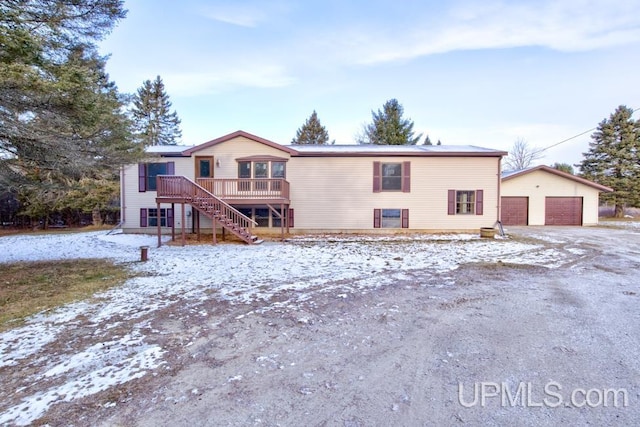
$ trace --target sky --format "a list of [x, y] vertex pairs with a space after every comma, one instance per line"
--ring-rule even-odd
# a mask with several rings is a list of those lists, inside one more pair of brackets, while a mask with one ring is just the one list
[[314, 110], [336, 144], [352, 144], [362, 128], [387, 101], [395, 97], [404, 108], [404, 117], [413, 120], [416, 134], [428, 135], [433, 143], [480, 146], [508, 151], [519, 138], [538, 150], [571, 139], [545, 151], [537, 164], [579, 163], [590, 142], [591, 132], [576, 138], [571, 138], [594, 128], [620, 105], [640, 108], [640, 0], [458, 1], [378, 0], [356, 1], [339, 0], [307, 1], [273, 0], [124, 0], [128, 15], [100, 44], [100, 53], [110, 55], [106, 70], [122, 92], [133, 93], [147, 80], [160, 76], [182, 124], [182, 145], [196, 145], [241, 129], [277, 143], [288, 144]]

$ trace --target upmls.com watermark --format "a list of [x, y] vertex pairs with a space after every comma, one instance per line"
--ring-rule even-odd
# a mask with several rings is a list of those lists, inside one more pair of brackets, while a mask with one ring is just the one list
[[565, 391], [560, 383], [551, 381], [541, 387], [528, 382], [522, 382], [511, 384], [507, 382], [477, 382], [466, 388], [463, 383], [458, 383], [458, 401], [463, 407], [470, 408], [476, 406], [484, 407], [488, 405], [498, 405], [502, 407], [545, 407], [549, 408], [566, 407], [586, 408], [607, 407], [619, 408], [628, 406], [628, 391], [623, 388], [592, 388], [588, 389], [580, 388]]

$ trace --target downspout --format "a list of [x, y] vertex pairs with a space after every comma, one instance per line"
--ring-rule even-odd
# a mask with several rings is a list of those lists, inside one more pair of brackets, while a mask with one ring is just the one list
[[125, 192], [126, 187], [125, 184], [125, 167], [121, 165], [121, 170], [120, 195], [121, 193], [120, 202], [121, 214], [120, 221], [121, 225], [124, 225], [126, 218], [125, 211], [126, 213]]
[[498, 191], [497, 194], [497, 221], [501, 221], [501, 166], [502, 156], [498, 157], [498, 161], [497, 186]]

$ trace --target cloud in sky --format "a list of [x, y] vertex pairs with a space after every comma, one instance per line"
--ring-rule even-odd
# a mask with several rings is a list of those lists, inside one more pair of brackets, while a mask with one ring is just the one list
[[[464, 51], [526, 47], [543, 47], [562, 52], [585, 51], [640, 41], [640, 18], [638, 1], [603, 2], [582, 0], [519, 2], [478, 2], [467, 0], [460, 2], [409, 6], [403, 9], [393, 2], [369, 2], [355, 6], [348, 2], [326, 0], [322, 5], [312, 2], [304, 7], [281, 0], [274, 1], [203, 2], [193, 7], [192, 22], [174, 21], [173, 44], [181, 46], [179, 53], [168, 51], [162, 52], [162, 61], [182, 87], [197, 86], [199, 82], [207, 88], [205, 92], [216, 92], [222, 88], [253, 87], [283, 87], [303, 78], [305, 74], [353, 67], [404, 62], [436, 54]], [[142, 67], [158, 65], [159, 56], [135, 69], [139, 74]], [[205, 72], [193, 72], [214, 59], [216, 64]], [[197, 64], [185, 64], [183, 58], [190, 54]], [[218, 26], [228, 24], [238, 29], [228, 32]], [[198, 15], [206, 20], [197, 21]]]
[[287, 13], [288, 7], [285, 2], [279, 1], [267, 1], [263, 0], [256, 2], [248, 1], [220, 2], [216, 2], [203, 7], [202, 14], [207, 18], [224, 23], [242, 27], [253, 28], [271, 20], [275, 16]]
[[165, 74], [163, 78], [166, 84], [176, 96], [191, 96], [213, 94], [231, 90], [238, 87], [267, 88], [277, 88], [287, 86], [294, 83], [295, 79], [287, 74], [281, 66], [271, 65], [262, 62], [258, 68], [253, 64], [231, 64], [223, 66], [216, 66], [204, 67], [205, 71], [172, 72]]
[[259, 22], [263, 21], [267, 16], [259, 9], [252, 7], [244, 7], [237, 5], [225, 5], [213, 8], [213, 7], [203, 12], [205, 16], [216, 21], [238, 26], [251, 28], [257, 26]]
[[[279, 142], [288, 142], [314, 108], [337, 143], [349, 143], [371, 113], [389, 99], [398, 98], [417, 130], [443, 142], [507, 148], [520, 136], [535, 146], [546, 146], [595, 126], [620, 104], [640, 107], [640, 92], [636, 76], [640, 61], [640, 0], [520, 0], [455, 0], [444, 2], [373, 0], [299, 0], [124, 0], [130, 12], [103, 44], [102, 54], [113, 53], [106, 69], [121, 90], [132, 93], [147, 79], [160, 75], [183, 121], [185, 142], [197, 143], [240, 128]], [[555, 148], [552, 154], [567, 147], [575, 147], [573, 157], [580, 157], [588, 137]]]
[[327, 36], [341, 59], [365, 65], [412, 59], [429, 55], [468, 50], [495, 49], [537, 46], [565, 52], [583, 51], [624, 44], [640, 40], [640, 16], [637, 2], [604, 3], [579, 1], [552, 1], [550, 2], [516, 3], [466, 2], [445, 10], [430, 10], [422, 16], [415, 17], [401, 28], [399, 24], [377, 22], [366, 24], [359, 28], [357, 22]]

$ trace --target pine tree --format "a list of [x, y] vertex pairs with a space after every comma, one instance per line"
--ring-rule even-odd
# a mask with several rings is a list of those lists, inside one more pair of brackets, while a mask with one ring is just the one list
[[144, 146], [167, 145], [176, 145], [179, 141], [182, 135], [180, 127], [181, 120], [178, 117], [176, 111], [170, 112], [172, 104], [165, 90], [164, 83], [159, 75], [154, 81], [146, 80], [134, 96], [132, 113], [138, 141]]
[[305, 122], [296, 132], [296, 137], [292, 139], [291, 144], [312, 144], [323, 145], [328, 143], [329, 137], [328, 133], [325, 127], [321, 125], [315, 110]]
[[438, 139], [437, 144], [438, 146], [442, 145], [441, 141], [439, 140]]
[[415, 137], [413, 129], [414, 123], [409, 119], [403, 119], [403, 108], [396, 99], [392, 99], [383, 104], [383, 109], [376, 112], [372, 111], [372, 123], [364, 126], [362, 135], [357, 138], [359, 144], [394, 145], [414, 145], [418, 142], [422, 135]]
[[433, 144], [430, 139], [429, 135], [426, 135], [424, 142], [424, 145], [433, 145]]
[[131, 142], [130, 123], [122, 111], [123, 99], [105, 72], [105, 58], [98, 55], [95, 43], [104, 37], [125, 14], [121, 0], [88, 0], [80, 2], [70, 2], [66, 0], [23, 0], [1, 2], [0, 7], [0, 127], [0, 186], [9, 189], [28, 190], [45, 200], [57, 199], [62, 191], [81, 178], [98, 178], [111, 175], [121, 165], [136, 160], [135, 146]]
[[563, 163], [555, 162], [551, 167], [558, 170], [574, 175], [575, 174], [573, 166], [567, 163]]
[[632, 119], [633, 110], [625, 106], [621, 105], [606, 119], [601, 122], [596, 130], [592, 135], [588, 153], [582, 153], [584, 157], [580, 165], [581, 173], [584, 177], [600, 184], [613, 188], [615, 192], [602, 194], [601, 199], [615, 205], [614, 217], [623, 217], [625, 206], [640, 206], [640, 122]]

